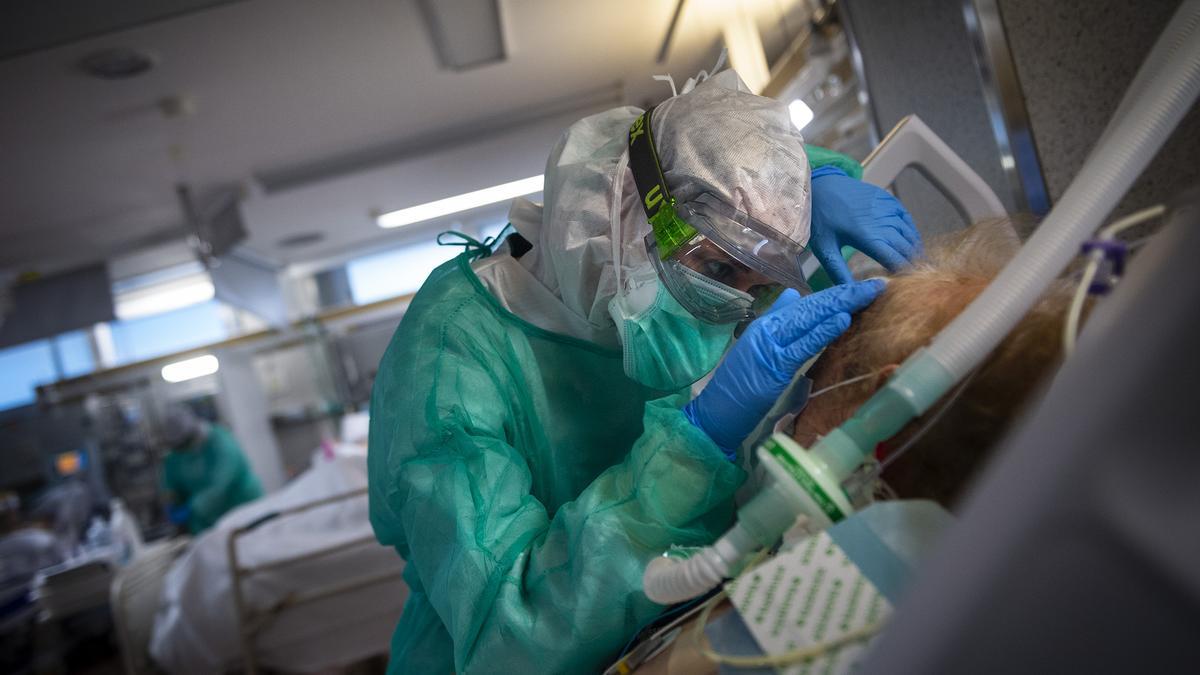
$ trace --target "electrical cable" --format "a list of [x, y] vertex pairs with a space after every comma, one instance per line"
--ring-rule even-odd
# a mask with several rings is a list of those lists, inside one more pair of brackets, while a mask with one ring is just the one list
[[868, 487], [891, 464], [909, 451], [944, 415], [957, 400], [969, 385], [977, 373], [978, 369], [971, 371], [925, 423], [898, 449], [890, 453], [873, 469], [862, 478], [860, 485], [855, 487], [855, 491]]
[[869, 373], [853, 377], [831, 385], [822, 388], [809, 394], [806, 400], [810, 400], [836, 389], [868, 379], [875, 377], [885, 372], [890, 368], [894, 368], [894, 365], [889, 365]]
[[[1069, 358], [1075, 349], [1084, 304], [1090, 288], [1105, 257], [1105, 250], [1097, 248], [1089, 252], [1088, 261], [1070, 305], [1065, 319], [1063, 337], [1064, 358]], [[1166, 212], [1166, 207], [1160, 204], [1136, 212], [1117, 221], [1099, 231], [1097, 239], [1102, 242], [1114, 241], [1120, 232], [1155, 218], [1161, 217]], [[1144, 238], [1134, 242], [1139, 245], [1144, 242]]]

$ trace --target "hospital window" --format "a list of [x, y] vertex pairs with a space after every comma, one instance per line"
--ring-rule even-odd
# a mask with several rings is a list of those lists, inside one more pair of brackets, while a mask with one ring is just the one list
[[[134, 319], [120, 320], [101, 325], [105, 330], [97, 332], [110, 344], [99, 346], [101, 352], [111, 351], [111, 362], [103, 363], [107, 368], [152, 358], [221, 341], [232, 336], [234, 323], [230, 310], [214, 299], [182, 308]], [[29, 405], [36, 401], [36, 387], [57, 381], [87, 374], [97, 370], [97, 358], [87, 331], [80, 330], [61, 334], [55, 337], [22, 344], [0, 350], [0, 410]]]
[[209, 300], [181, 308], [137, 318], [110, 322], [108, 326], [112, 341], [114, 365], [121, 365], [152, 358], [224, 340], [231, 336], [230, 322], [224, 307], [217, 300]]
[[[430, 241], [372, 254], [349, 261], [345, 266], [353, 302], [360, 305], [415, 292], [435, 268], [464, 251], [460, 246], [442, 246]], [[482, 228], [480, 239], [497, 235], [506, 224], [501, 223]]]
[[39, 340], [0, 350], [0, 373], [4, 374], [0, 379], [0, 410], [32, 404], [36, 399], [36, 387], [57, 380], [52, 343], [48, 340]]
[[53, 342], [58, 354], [58, 362], [61, 378], [71, 378], [87, 374], [94, 371], [96, 367], [94, 352], [87, 332], [81, 330], [58, 335]]
[[0, 411], [35, 403], [36, 398], [36, 387], [45, 384], [90, 373], [95, 370], [95, 360], [88, 334], [84, 331], [73, 331], [51, 338], [29, 342], [0, 350], [0, 401]]

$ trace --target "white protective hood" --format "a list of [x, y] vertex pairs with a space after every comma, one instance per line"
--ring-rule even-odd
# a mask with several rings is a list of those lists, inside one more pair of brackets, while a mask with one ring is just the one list
[[[536, 325], [610, 347], [620, 346], [607, 306], [617, 290], [613, 270], [613, 207], [619, 204], [622, 237], [621, 254], [623, 267], [634, 268], [647, 263], [642, 238], [651, 230], [626, 163], [628, 129], [643, 110], [628, 105], [584, 118], [567, 129], [551, 152], [546, 169], [543, 208], [518, 198], [509, 215], [514, 228], [534, 246], [518, 262], [503, 254], [479, 261], [474, 267], [485, 284], [509, 310]], [[810, 213], [809, 167], [802, 139], [782, 102], [752, 94], [733, 70], [725, 70], [659, 105], [653, 117], [653, 131], [665, 177], [677, 201], [683, 203], [705, 191], [801, 243], [808, 241]]]

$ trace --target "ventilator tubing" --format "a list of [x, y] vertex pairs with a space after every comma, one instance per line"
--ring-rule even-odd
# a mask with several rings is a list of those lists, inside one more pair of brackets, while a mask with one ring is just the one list
[[664, 605], [676, 604], [701, 595], [714, 588], [731, 575], [733, 569], [745, 556], [761, 547], [739, 523], [712, 545], [704, 548], [687, 558], [681, 558], [665, 555], [652, 559], [645, 569], [643, 580], [644, 593], [651, 601]]
[[[1065, 193], [1018, 254], [986, 289], [925, 348], [911, 355], [887, 383], [848, 420], [804, 453], [805, 462], [842, 481], [882, 442], [899, 432], [909, 421], [925, 412], [987, 357], [1036, 302], [1046, 288], [1063, 270], [1147, 166], [1200, 94], [1200, 6], [1200, 0], [1185, 0], [1161, 35], [1124, 96], [1101, 139]], [[646, 593], [652, 600], [678, 602], [701, 594], [716, 586], [736, 562], [730, 556], [747, 553], [757, 539], [747, 534], [741, 513], [752, 505], [760, 512], [764, 503], [777, 508], [797, 508], [795, 502], [785, 499], [771, 486], [739, 511], [739, 524], [709, 548], [684, 561], [652, 561], [645, 574]], [[791, 510], [787, 522], [799, 512]]]

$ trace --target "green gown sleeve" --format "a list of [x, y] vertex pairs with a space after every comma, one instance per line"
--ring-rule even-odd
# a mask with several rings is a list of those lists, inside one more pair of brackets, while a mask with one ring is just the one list
[[818, 146], [806, 144], [805, 148], [811, 170], [823, 166], [832, 165], [842, 170], [850, 177], [861, 180], [863, 168], [860, 163], [849, 156], [841, 153]]
[[[597, 672], [641, 624], [662, 610], [641, 593], [644, 564], [671, 546], [709, 544], [732, 524], [732, 497], [745, 474], [679, 411], [685, 400], [681, 394], [646, 403], [643, 432], [622, 461], [602, 472], [575, 498], [551, 513], [532, 493], [530, 461], [553, 461], [528, 458], [509, 440], [534, 431], [516, 428], [531, 421], [509, 418], [507, 403], [512, 397], [500, 372], [520, 364], [485, 364], [472, 355], [465, 329], [452, 327], [440, 336], [438, 354], [429, 365], [433, 391], [410, 395], [409, 404], [422, 413], [394, 415], [396, 425], [409, 427], [389, 434], [390, 447], [377, 447], [374, 428], [370, 453], [386, 453], [386, 521], [403, 528], [401, 551], [450, 635], [456, 672]], [[568, 463], [574, 448], [558, 447], [554, 456]], [[388, 524], [375, 521], [377, 535], [386, 542]], [[380, 400], [394, 406], [386, 388]], [[579, 423], [604, 424], [600, 416]], [[373, 408], [373, 422], [386, 416]], [[417, 415], [434, 423], [412, 423]], [[428, 385], [406, 382], [407, 390]], [[425, 362], [408, 372], [424, 372]]]
[[234, 493], [242, 473], [248, 469], [240, 448], [231, 434], [219, 427], [213, 426], [201, 451], [209, 455], [204, 485], [192, 487], [191, 496], [188, 503], [191, 509], [189, 528], [195, 533], [212, 526], [233, 505]]

